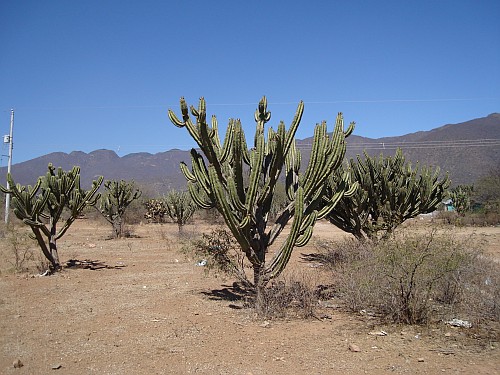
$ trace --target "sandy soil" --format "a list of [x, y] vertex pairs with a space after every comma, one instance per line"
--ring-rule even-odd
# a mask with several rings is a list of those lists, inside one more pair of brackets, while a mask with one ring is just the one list
[[[183, 256], [174, 225], [143, 225], [133, 228], [137, 238], [107, 240], [111, 228], [99, 222], [79, 220], [59, 242], [61, 258], [99, 261], [110, 267], [96, 270], [69, 268], [51, 277], [35, 277], [29, 273], [17, 274], [9, 270], [5, 258], [9, 252], [9, 242], [2, 238], [2, 256], [0, 280], [0, 374], [217, 374], [385, 374], [389, 373], [426, 374], [500, 374], [500, 352], [498, 340], [487, 340], [462, 328], [383, 325], [373, 317], [348, 313], [332, 304], [323, 309], [325, 319], [262, 321], [239, 300], [231, 299], [232, 280], [223, 280], [205, 276], [203, 269]], [[475, 229], [476, 235], [487, 240], [488, 252], [500, 260], [500, 228]], [[313, 247], [306, 247], [295, 253], [289, 268], [319, 273], [299, 254], [315, 252]], [[345, 235], [326, 223], [319, 223], [314, 238], [339, 238]], [[194, 236], [203, 229], [201, 225], [187, 227], [188, 235]], [[386, 337], [369, 334], [381, 330], [387, 332]], [[13, 362], [22, 361], [23, 367], [14, 368]], [[358, 353], [349, 349], [350, 344], [359, 347]]]

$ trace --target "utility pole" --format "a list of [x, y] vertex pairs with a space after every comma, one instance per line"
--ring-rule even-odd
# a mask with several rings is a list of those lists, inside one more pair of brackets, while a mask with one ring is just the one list
[[[15, 110], [11, 109], [10, 124], [10, 132], [8, 136], [4, 136], [4, 143], [9, 143], [8, 166], [7, 170], [9, 175], [11, 172], [12, 159], [13, 143], [13, 135], [14, 115], [14, 111]], [[10, 200], [10, 193], [6, 193], [5, 214], [5, 223], [8, 224], [9, 222]], [[10, 189], [10, 185], [7, 179], [7, 189]]]

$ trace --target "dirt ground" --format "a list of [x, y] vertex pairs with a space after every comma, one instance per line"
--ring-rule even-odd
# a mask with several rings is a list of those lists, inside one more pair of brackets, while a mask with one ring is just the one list
[[[345, 312], [334, 304], [326, 304], [319, 318], [263, 321], [250, 308], [243, 308], [243, 301], [231, 299], [232, 281], [204, 275], [203, 269], [180, 253], [180, 246], [175, 225], [139, 225], [132, 228], [136, 238], [108, 240], [111, 228], [102, 222], [79, 219], [58, 243], [62, 261], [73, 259], [98, 261], [109, 267], [95, 270], [68, 268], [53, 276], [35, 276], [35, 269], [28, 273], [15, 273], [6, 261], [11, 255], [9, 240], [1, 239], [2, 260], [0, 266], [0, 374], [238, 374], [242, 375], [279, 374], [500, 374], [500, 350], [498, 340], [486, 340], [473, 331], [443, 325], [431, 327], [384, 325], [373, 317]], [[487, 242], [487, 251], [500, 261], [500, 228], [480, 228], [473, 231]], [[312, 274], [322, 272], [300, 255], [315, 252], [313, 245], [296, 250], [289, 268]], [[319, 223], [313, 238], [340, 238], [345, 235], [327, 223]], [[189, 225], [185, 232], [192, 237], [203, 230], [206, 224]], [[462, 234], [470, 235], [473, 230], [464, 228]], [[13, 366], [18, 359], [24, 365], [19, 368]], [[384, 330], [387, 336], [373, 335]], [[360, 351], [352, 351], [354, 344]]]

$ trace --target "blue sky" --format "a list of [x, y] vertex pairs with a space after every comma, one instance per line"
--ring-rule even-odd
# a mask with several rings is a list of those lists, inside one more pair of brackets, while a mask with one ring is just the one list
[[180, 95], [196, 106], [199, 96], [206, 97], [209, 115], [216, 114], [223, 130], [231, 117], [242, 119], [248, 138], [253, 138], [253, 113], [262, 94], [267, 96], [274, 126], [282, 119], [289, 125], [299, 100], [305, 100], [305, 112], [297, 137], [302, 138], [312, 136], [314, 124], [326, 119], [332, 127], [337, 112], [343, 111], [346, 121], [357, 121], [355, 134], [372, 138], [400, 135], [465, 121], [500, 111], [500, 1], [195, 1], [50, 1], [0, 1], [0, 131], [8, 135], [11, 107], [15, 110], [13, 163], [17, 163], [56, 151], [70, 152], [76, 150], [87, 152], [102, 148], [114, 150], [120, 155], [138, 152], [156, 153], [174, 148], [187, 149], [195, 145], [185, 130], [174, 127], [168, 120], [167, 108], [177, 110]]

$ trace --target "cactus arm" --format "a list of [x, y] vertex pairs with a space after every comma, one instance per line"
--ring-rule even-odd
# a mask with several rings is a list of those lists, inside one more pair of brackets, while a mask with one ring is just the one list
[[181, 162], [180, 164], [180, 168], [187, 181], [194, 182], [198, 181], [197, 180], [194, 174], [192, 173], [184, 162]]
[[222, 148], [222, 152], [220, 158], [221, 163], [226, 163], [231, 155], [233, 139], [234, 137], [234, 120], [230, 119], [228, 127], [226, 133], [226, 135]]
[[251, 213], [254, 206], [257, 195], [257, 190], [259, 182], [260, 172], [264, 157], [264, 137], [261, 133], [256, 140], [256, 149], [252, 152], [251, 159], [251, 171], [249, 181], [249, 185], [247, 193], [246, 198], [245, 204], [247, 213]]
[[279, 275], [284, 269], [289, 260], [296, 241], [300, 234], [300, 228], [302, 223], [304, 212], [304, 192], [302, 186], [297, 189], [295, 204], [295, 213], [290, 232], [285, 242], [274, 256], [270, 263], [266, 268], [265, 273], [270, 275], [273, 278]]
[[258, 263], [259, 259], [252, 248], [248, 238], [241, 230], [239, 226], [239, 221], [231, 210], [226, 200], [226, 198], [222, 188], [222, 184], [218, 180], [217, 173], [213, 166], [209, 166], [209, 174], [212, 184], [215, 196], [217, 201], [217, 205], [220, 209], [226, 223], [238, 242], [249, 259], [253, 263]]
[[283, 151], [285, 155], [287, 154], [289, 149], [294, 141], [296, 132], [301, 121], [304, 109], [304, 105], [303, 101], [300, 101], [293, 119], [289, 129], [286, 135], [284, 149], [283, 147]]
[[193, 183], [188, 181], [188, 190], [194, 203], [199, 207], [203, 209], [209, 209], [215, 207], [214, 203], [210, 200], [208, 202], [204, 200], [203, 199], [200, 192], [196, 190], [196, 185]]
[[310, 226], [305, 229], [305, 230], [298, 238], [295, 244], [296, 247], [302, 247], [306, 245], [310, 240], [312, 236], [313, 232], [313, 226]]

